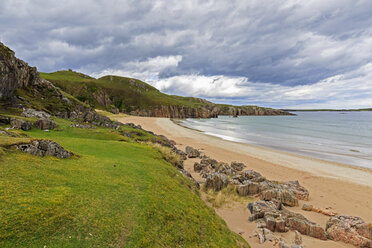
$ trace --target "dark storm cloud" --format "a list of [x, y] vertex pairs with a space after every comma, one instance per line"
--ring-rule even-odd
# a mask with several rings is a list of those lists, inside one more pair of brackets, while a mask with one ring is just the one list
[[[17, 55], [43, 71], [52, 71], [70, 68], [97, 76], [107, 73], [113, 73], [139, 77], [144, 80], [150, 80], [155, 85], [162, 85], [162, 89], [170, 93], [191, 94], [180, 89], [181, 81], [197, 75], [203, 79], [214, 80], [216, 76], [222, 76], [229, 81], [231, 85], [238, 85], [242, 89], [251, 89], [252, 83], [280, 87], [292, 87], [313, 85], [338, 75], [349, 76], [358, 71], [363, 71], [365, 77], [369, 78], [369, 73], [362, 69], [372, 61], [372, 0], [342, 0], [276, 1], [262, 0], [240, 1], [198, 1], [194, 0], [176, 1], [101, 1], [97, 0], [63, 1], [32, 0], [34, 1], [4, 0], [0, 2], [0, 40], [16, 51]], [[216, 89], [216, 94], [205, 97], [217, 99], [223, 98], [227, 101], [245, 102], [243, 96], [217, 96], [222, 89]], [[194, 86], [190, 80], [190, 89]], [[169, 85], [166, 81], [174, 83]]]

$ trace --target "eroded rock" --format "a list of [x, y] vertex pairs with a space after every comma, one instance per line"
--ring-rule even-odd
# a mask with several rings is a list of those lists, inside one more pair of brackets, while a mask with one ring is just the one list
[[216, 191], [218, 191], [227, 186], [229, 181], [226, 175], [219, 173], [210, 173], [206, 179], [206, 183], [205, 184], [207, 189], [212, 189]]
[[284, 205], [293, 207], [294, 206], [298, 206], [298, 200], [295, 194], [288, 190], [284, 189], [282, 189], [278, 187], [279, 188], [274, 188], [262, 191], [260, 194], [260, 197], [262, 200], [269, 201], [273, 199], [276, 199], [282, 202]]
[[336, 217], [331, 217], [328, 221], [326, 225], [326, 230], [329, 238], [336, 241], [340, 241], [360, 247], [371, 248], [372, 246], [372, 230], [364, 220], [359, 217], [347, 216], [338, 216]]
[[306, 219], [303, 215], [291, 212], [285, 209], [282, 209], [280, 201], [274, 201], [261, 201], [253, 202], [248, 204], [248, 208], [251, 213], [249, 220], [252, 221], [259, 219], [263, 219], [266, 224], [266, 228], [272, 231], [281, 232], [285, 232], [289, 230], [296, 230], [302, 234], [310, 236], [319, 239], [326, 240], [327, 238], [325, 230], [317, 224], [310, 221]]
[[17, 129], [21, 129], [25, 131], [27, 131], [31, 129], [31, 123], [28, 121], [23, 120], [21, 119], [11, 118], [10, 123], [12, 127], [12, 128]]
[[23, 111], [21, 115], [25, 117], [31, 118], [30, 117], [46, 118], [50, 118], [50, 114], [49, 114], [44, 111], [38, 111], [34, 109], [27, 109]]
[[12, 146], [15, 148], [23, 152], [29, 153], [33, 155], [42, 156], [54, 156], [60, 158], [67, 158], [73, 155], [74, 154], [66, 150], [57, 143], [53, 141], [47, 140], [35, 140], [28, 143], [19, 144]]
[[40, 118], [35, 122], [35, 126], [40, 129], [43, 130], [52, 130], [56, 128], [57, 126], [57, 125], [52, 119], [46, 118]]
[[246, 166], [245, 167], [244, 163], [237, 162], [233, 161], [235, 162], [231, 162], [231, 166], [234, 170], [238, 171], [242, 171]]
[[192, 148], [194, 147], [187, 146], [186, 149], [186, 153], [189, 158], [195, 158], [200, 157], [200, 152], [196, 149]]

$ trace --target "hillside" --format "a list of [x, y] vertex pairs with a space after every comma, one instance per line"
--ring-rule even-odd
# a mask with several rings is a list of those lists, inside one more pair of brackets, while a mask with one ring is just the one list
[[[0, 174], [2, 175], [0, 195], [0, 247], [166, 247], [239, 247], [245, 243], [238, 235], [231, 232], [223, 221], [201, 199], [197, 191], [193, 190], [193, 183], [181, 174], [170, 164], [164, 160], [162, 154], [153, 146], [136, 141], [137, 137], [149, 141], [155, 137], [140, 130], [124, 126], [118, 130], [114, 130], [106, 128], [82, 129], [71, 127], [72, 122], [58, 118], [53, 118], [59, 126], [58, 130], [46, 132], [33, 127], [30, 131], [5, 131], [5, 126], [0, 126]], [[55, 141], [77, 156], [63, 160], [52, 157], [39, 157], [8, 148], [13, 144], [27, 141], [32, 139], [46, 139]], [[124, 131], [133, 134], [133, 139], [120, 134]], [[19, 137], [8, 137], [5, 132]]]
[[88, 105], [61, 90], [48, 81], [39, 77], [37, 69], [16, 58], [14, 52], [0, 43], [0, 216], [0, 247], [180, 247], [250, 247], [238, 234], [230, 231], [225, 223], [214, 211], [203, 202], [197, 189], [198, 185], [183, 169], [183, 159], [171, 141], [166, 138], [144, 130], [138, 126], [114, 122], [98, 113]]
[[58, 87], [72, 95], [81, 101], [95, 108], [107, 110], [116, 113], [121, 112], [133, 115], [157, 117], [185, 118], [189, 117], [200, 118], [207, 118], [216, 117], [219, 115], [289, 115], [288, 112], [273, 109], [254, 106], [238, 106], [215, 104], [203, 99], [191, 97], [184, 97], [164, 94], [155, 88], [139, 80], [130, 78], [114, 76], [106, 76], [96, 79], [83, 74], [69, 70], [70, 71], [60, 71], [52, 73], [40, 73], [41, 77], [50, 81]]

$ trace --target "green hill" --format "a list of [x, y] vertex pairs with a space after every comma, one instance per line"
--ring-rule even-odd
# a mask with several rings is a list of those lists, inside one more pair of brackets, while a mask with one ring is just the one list
[[189, 117], [200, 118], [207, 118], [216, 117], [219, 115], [290, 115], [288, 112], [255, 106], [235, 106], [223, 104], [215, 104], [203, 99], [191, 97], [184, 97], [164, 94], [155, 88], [146, 83], [136, 79], [116, 76], [105, 76], [98, 79], [76, 72], [70, 70], [50, 73], [40, 73], [41, 77], [51, 82], [61, 89], [94, 108], [106, 110], [116, 113], [120, 112], [127, 113], [134, 115], [158, 117], [185, 118]]
[[158, 106], [162, 105], [167, 106], [184, 106], [194, 108], [206, 106], [211, 103], [202, 99], [190, 97], [183, 97], [164, 94], [150, 85], [139, 80], [125, 77], [113, 76], [106, 76], [96, 79], [78, 72], [70, 71], [57, 71], [59, 72], [47, 73], [40, 73], [41, 77], [48, 80], [58, 87], [74, 96], [81, 101], [89, 104], [95, 108], [109, 110], [116, 107], [121, 112], [129, 112], [136, 109], [141, 109], [148, 108], [152, 106]]

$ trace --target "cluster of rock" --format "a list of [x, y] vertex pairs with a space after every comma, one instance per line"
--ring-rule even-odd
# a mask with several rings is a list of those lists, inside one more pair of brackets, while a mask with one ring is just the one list
[[282, 207], [282, 203], [276, 199], [271, 201], [260, 201], [252, 202], [248, 204], [248, 208], [251, 212], [251, 216], [249, 217], [249, 221], [254, 221], [259, 220], [259, 225], [262, 229], [263, 226], [273, 232], [286, 232], [290, 230], [296, 230], [302, 234], [323, 240], [327, 240], [327, 236], [325, 230], [317, 224], [310, 221], [300, 214], [289, 211]]
[[328, 221], [326, 225], [326, 229], [329, 239], [337, 241], [340, 241], [351, 244], [358, 247], [372, 248], [372, 224], [368, 224], [363, 220], [359, 217], [347, 216], [334, 216], [336, 217], [331, 217]]
[[52, 130], [57, 127], [57, 125], [53, 120], [49, 118], [51, 116], [50, 115], [43, 111], [36, 111], [32, 109], [28, 109], [28, 110], [23, 111], [22, 116], [27, 117], [39, 117], [35, 123], [33, 124], [29, 121], [23, 119], [6, 117], [7, 116], [0, 116], [0, 124], [2, 124], [6, 125], [10, 124], [12, 129], [20, 129], [26, 131], [30, 130], [31, 129], [33, 125], [38, 128], [42, 130]]
[[275, 199], [287, 206], [298, 206], [298, 200], [308, 200], [309, 196], [308, 190], [301, 186], [298, 181], [282, 182], [272, 181], [268, 180], [259, 173], [252, 170], [243, 170], [245, 167], [244, 163], [232, 162], [229, 166], [229, 164], [217, 161], [208, 157], [203, 157], [199, 164], [197, 161], [194, 165], [194, 171], [200, 173], [203, 178], [206, 178], [206, 187], [216, 190], [221, 190], [221, 185], [224, 187], [230, 184], [235, 185], [238, 194], [242, 196], [257, 195], [263, 200], [268, 201]]
[[96, 111], [88, 109], [88, 108], [80, 106], [76, 106], [75, 110], [71, 111], [63, 111], [57, 112], [56, 111], [55, 116], [65, 119], [76, 121], [80, 123], [89, 123], [96, 126], [100, 126], [115, 129], [119, 129], [123, 124], [119, 122], [113, 121], [111, 121], [109, 117], [103, 116], [97, 113]]
[[[306, 211], [313, 211], [327, 216], [331, 216], [325, 228], [309, 220], [301, 214], [290, 211], [283, 206], [293, 207], [299, 205], [299, 200], [309, 200], [309, 191], [298, 183], [298, 181], [281, 182], [268, 180], [259, 173], [252, 170], [244, 170], [245, 166], [243, 163], [233, 162], [230, 165], [202, 155], [200, 162], [194, 163], [194, 171], [199, 173], [204, 178], [206, 178], [205, 183], [206, 188], [218, 191], [229, 185], [234, 185], [239, 195], [244, 196], [254, 196], [260, 198], [260, 200], [249, 203], [247, 207], [251, 214], [248, 221], [256, 221], [259, 230], [256, 234], [261, 244], [267, 240], [283, 248], [301, 248], [301, 234], [323, 240], [329, 239], [352, 244], [358, 247], [372, 248], [372, 224], [367, 224], [360, 217], [344, 216], [336, 216], [336, 213], [330, 211], [317, 208], [309, 204], [304, 204], [302, 209]], [[272, 232], [288, 232], [289, 230], [296, 231], [296, 240], [290, 245], [283, 240], [278, 239]], [[187, 153], [191, 154], [192, 149], [188, 148]]]
[[31, 122], [23, 120], [24, 119], [10, 118], [10, 123], [9, 123], [12, 127], [14, 129], [21, 129], [25, 131], [26, 131], [30, 130], [32, 125]]
[[53, 141], [47, 140], [34, 140], [29, 143], [24, 143], [13, 145], [12, 148], [15, 148], [23, 152], [29, 153], [33, 155], [42, 156], [54, 156], [60, 158], [66, 158], [70, 157], [74, 154], [66, 150], [57, 143]]

